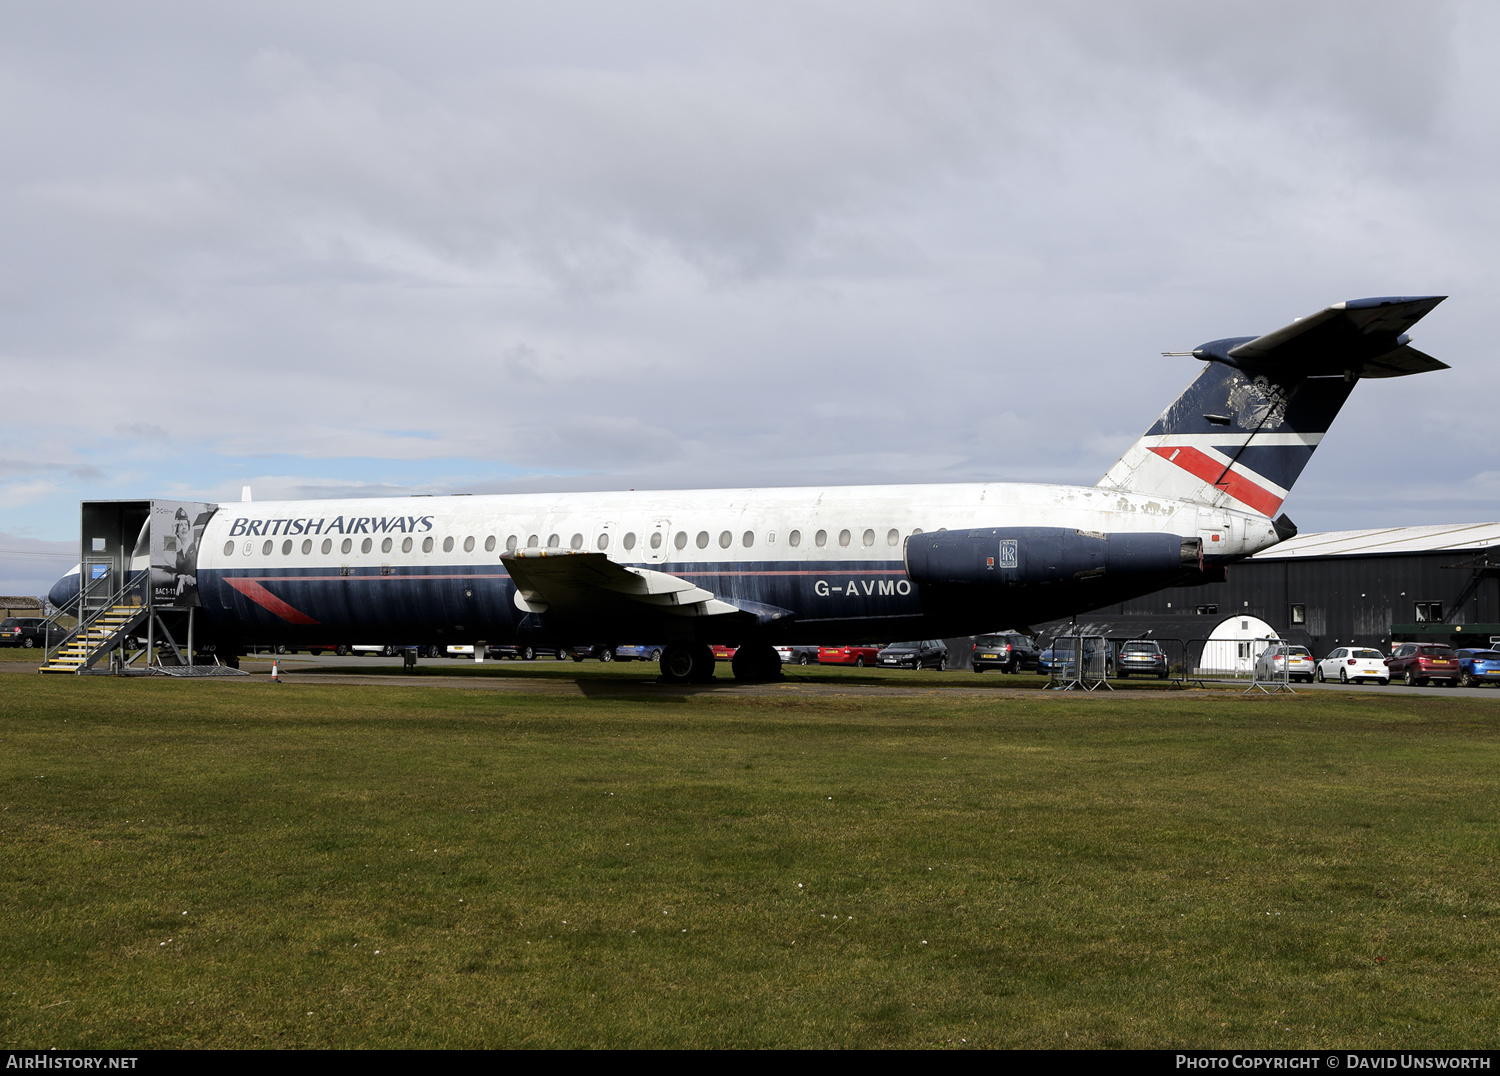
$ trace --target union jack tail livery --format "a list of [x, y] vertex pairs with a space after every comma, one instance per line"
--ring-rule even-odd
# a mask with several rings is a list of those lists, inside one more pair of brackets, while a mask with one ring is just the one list
[[1410, 346], [1406, 331], [1446, 297], [1369, 297], [1340, 303], [1263, 336], [1217, 339], [1186, 353], [1209, 363], [1202, 373], [1102, 478], [1097, 485], [1274, 517], [1359, 378], [1396, 377], [1448, 367]]

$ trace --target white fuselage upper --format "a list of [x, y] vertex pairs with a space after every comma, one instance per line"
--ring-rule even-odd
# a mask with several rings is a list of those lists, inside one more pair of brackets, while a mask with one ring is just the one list
[[1061, 527], [1106, 532], [1162, 532], [1201, 537], [1209, 557], [1238, 558], [1268, 547], [1279, 540], [1266, 517], [1202, 504], [1097, 487], [1007, 483], [982, 483], [458, 496], [224, 503], [205, 529], [199, 552], [199, 570], [244, 568], [272, 559], [289, 567], [368, 564], [399, 565], [494, 563], [509, 547], [552, 546], [605, 552], [611, 559], [631, 563], [696, 565], [754, 560], [900, 560], [904, 542], [912, 533], [999, 526]]

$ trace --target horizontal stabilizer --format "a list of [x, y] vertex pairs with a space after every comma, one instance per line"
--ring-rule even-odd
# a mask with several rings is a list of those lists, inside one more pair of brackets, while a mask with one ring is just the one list
[[1252, 372], [1301, 377], [1351, 375], [1362, 378], [1394, 377], [1448, 368], [1446, 364], [1410, 346], [1405, 332], [1441, 302], [1445, 296], [1366, 298], [1339, 303], [1259, 337], [1218, 339], [1193, 350], [1194, 357], [1220, 362]]

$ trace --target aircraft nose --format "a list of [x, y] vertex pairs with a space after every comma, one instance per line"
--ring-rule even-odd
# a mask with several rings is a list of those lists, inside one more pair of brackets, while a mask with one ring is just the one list
[[48, 601], [55, 607], [62, 607], [75, 598], [79, 592], [81, 573], [76, 569], [58, 580], [48, 592]]

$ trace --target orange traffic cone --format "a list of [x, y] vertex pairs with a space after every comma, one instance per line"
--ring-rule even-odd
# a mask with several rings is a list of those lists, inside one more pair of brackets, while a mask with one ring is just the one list
[[279, 682], [279, 661], [274, 658], [270, 675], [272, 681]]

